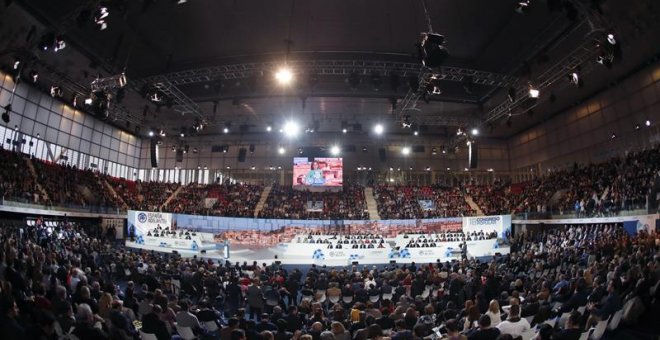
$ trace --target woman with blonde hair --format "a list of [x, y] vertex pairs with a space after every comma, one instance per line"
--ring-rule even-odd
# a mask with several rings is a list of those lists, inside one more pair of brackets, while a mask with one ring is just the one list
[[491, 321], [491, 325], [495, 326], [501, 322], [501, 315], [499, 302], [495, 299], [494, 299], [490, 301], [488, 309], [485, 314], [485, 315], [489, 316]]
[[111, 310], [113, 298], [112, 298], [111, 294], [107, 293], [104, 293], [100, 298], [98, 302], [98, 315], [102, 317], [104, 319], [108, 319]]
[[351, 338], [350, 333], [347, 331], [342, 323], [337, 321], [335, 321], [331, 323], [331, 330], [334, 335], [335, 340], [350, 340]]

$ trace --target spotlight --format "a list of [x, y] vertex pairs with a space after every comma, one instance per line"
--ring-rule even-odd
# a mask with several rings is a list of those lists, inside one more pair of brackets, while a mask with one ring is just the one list
[[193, 155], [194, 154], [198, 153], [198, 149], [197, 148], [193, 148], [192, 151]]
[[66, 44], [62, 36], [60, 35], [59, 35], [55, 37], [54, 46], [54, 51], [57, 52], [65, 48], [66, 46]]
[[5, 111], [2, 115], [2, 119], [5, 123], [9, 123], [10, 121], [10, 117], [9, 115], [12, 109], [12, 108], [11, 104], [8, 104], [4, 107]]
[[379, 135], [383, 134], [384, 130], [384, 129], [383, 125], [379, 123], [374, 126], [374, 129], [373, 129], [376, 134]]
[[286, 151], [284, 147], [279, 147], [278, 152], [281, 155], [285, 154]]
[[640, 128], [641, 128], [639, 124], [636, 124], [635, 126], [635, 130], [640, 130]]
[[148, 133], [149, 137], [153, 137], [154, 135], [154, 131], [150, 130]]
[[409, 155], [410, 153], [410, 148], [408, 147], [403, 147], [401, 150], [402, 153], [405, 157], [405, 155]]
[[154, 93], [149, 94], [149, 98], [152, 102], [157, 103], [158, 103], [162, 102], [163, 98], [163, 97], [160, 93], [156, 92], [152, 92]]
[[283, 127], [283, 132], [287, 137], [292, 138], [296, 137], [299, 132], [300, 127], [299, 126], [296, 122], [292, 121], [287, 121]]
[[477, 128], [473, 128], [471, 131], [471, 133], [473, 136], [477, 136], [479, 134], [479, 130]]
[[613, 139], [615, 139], [617, 137], [615, 133], [612, 133], [610, 138]]
[[529, 97], [535, 99], [539, 97], [540, 93], [540, 91], [539, 90], [535, 88], [530, 84], [529, 87], [529, 92], [528, 90]]
[[583, 81], [580, 76], [579, 71], [579, 69], [577, 69], [577, 70], [566, 75], [569, 83], [576, 86], [580, 88], [583, 86]]
[[18, 70], [19, 66], [20, 68], [21, 61], [18, 59], [17, 58], [14, 62], [13, 67], [14, 70]]
[[223, 133], [225, 134], [229, 133], [229, 128], [225, 126], [223, 129]]
[[107, 23], [106, 19], [109, 15], [109, 12], [107, 7], [102, 6], [97, 9], [97, 10], [94, 15], [94, 22], [99, 26], [99, 30], [105, 30], [107, 27]]
[[272, 128], [269, 124], [266, 128], [267, 133], [268, 132], [271, 132], [272, 130]]
[[345, 128], [343, 128], [342, 131], [342, 133], [346, 134], [347, 133], [347, 129]]
[[402, 118], [402, 127], [405, 128], [410, 128], [412, 125], [411, 120], [411, 116], [409, 115], [404, 115]]
[[647, 127], [651, 126], [651, 121], [650, 120], [646, 120], [645, 123], [645, 124]]
[[161, 137], [165, 137], [166, 135], [165, 131], [161, 129], [160, 131], [159, 129], [159, 134]]
[[50, 91], [50, 93], [51, 97], [56, 98], [58, 98], [62, 96], [62, 89], [58, 86], [51, 86]]
[[180, 135], [181, 138], [184, 138], [185, 137], [185, 133], [183, 132], [181, 132]]
[[283, 85], [287, 85], [290, 84], [293, 79], [293, 75], [291, 71], [291, 70], [286, 67], [283, 67], [276, 72], [275, 77], [278, 82]]
[[608, 43], [612, 45], [616, 45], [617, 43], [616, 39], [615, 38], [614, 34], [611, 34], [611, 33], [607, 35], [607, 39]]
[[414, 136], [418, 136], [418, 134], [419, 134], [417, 130], [416, 129], [413, 133]]
[[39, 75], [39, 74], [36, 70], [32, 70], [29, 76], [33, 83], [36, 83], [38, 79]]
[[333, 156], [336, 156], [340, 154], [341, 150], [339, 146], [335, 145], [331, 147], [330, 152]]
[[520, 13], [518, 14], [523, 14], [527, 12], [529, 8], [531, 1], [532, 0], [521, 0], [523, 1], [518, 1], [515, 8], [515, 12]]
[[88, 105], [92, 105], [93, 101], [93, 98], [89, 97], [91, 98], [87, 98], [84, 100], [84, 104]]
[[434, 146], [432, 149], [432, 155], [436, 155], [437, 154], [437, 150]]

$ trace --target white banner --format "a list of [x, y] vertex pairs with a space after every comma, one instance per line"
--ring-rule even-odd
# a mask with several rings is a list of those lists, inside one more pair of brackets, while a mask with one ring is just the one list
[[172, 225], [172, 214], [168, 213], [136, 211], [129, 210], [127, 219], [129, 230], [134, 227], [135, 236], [146, 235], [149, 231], [158, 227], [165, 228], [170, 228]]
[[495, 231], [498, 233], [498, 237], [505, 237], [505, 233], [511, 230], [511, 215], [499, 215], [495, 216], [485, 216], [463, 217], [463, 232], [467, 233], [483, 231], [485, 233], [489, 233]]

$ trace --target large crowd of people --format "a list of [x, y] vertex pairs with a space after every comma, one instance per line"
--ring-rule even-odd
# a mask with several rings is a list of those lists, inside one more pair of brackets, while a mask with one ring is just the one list
[[[278, 264], [232, 263], [166, 253], [130, 251], [103, 238], [103, 230], [86, 228], [63, 222], [54, 229], [41, 225], [0, 228], [0, 329], [3, 339], [136, 339], [150, 335], [159, 340], [191, 335], [211, 339], [358, 339], [429, 339], [438, 334], [447, 339], [527, 339], [534, 334], [539, 339], [578, 339], [583, 332], [597, 332], [600, 324], [616, 322], [628, 327], [620, 333], [614, 328], [610, 334], [637, 337], [659, 331], [653, 320], [659, 310], [660, 244], [657, 234], [628, 234], [620, 224], [546, 226], [516, 233], [512, 238], [512, 253], [483, 263], [473, 259], [448, 262], [397, 264], [370, 266], [288, 268]], [[630, 327], [642, 327], [645, 332]]]
[[315, 192], [307, 190], [296, 190], [289, 186], [273, 185], [269, 195], [263, 208], [259, 213], [259, 217], [291, 219], [336, 219], [363, 220], [369, 218], [364, 192], [364, 188], [358, 185], [346, 184], [341, 192]]
[[[357, 184], [347, 184], [338, 192], [315, 192], [307, 190], [295, 190], [291, 186], [274, 184], [261, 209], [256, 209], [265, 187], [261, 185], [218, 183], [205, 185], [194, 183], [186, 185], [181, 189], [179, 183], [145, 182], [110, 177], [92, 169], [81, 170], [62, 162], [52, 163], [34, 159], [30, 160], [20, 153], [2, 150], [0, 154], [0, 193], [4, 199], [53, 206], [99, 207], [195, 214], [237, 217], [253, 217], [295, 219], [334, 219], [361, 220], [370, 219], [364, 187]], [[524, 183], [513, 183], [509, 180], [496, 179], [489, 185], [475, 185], [469, 181], [459, 186], [375, 184], [374, 198], [381, 219], [406, 219], [473, 216], [479, 211], [468, 203], [470, 197], [484, 215], [519, 213], [538, 213], [572, 215], [579, 217], [613, 216], [624, 210], [644, 209], [660, 167], [660, 152], [656, 149], [633, 153], [598, 164], [575, 165], [566, 170], [556, 171]], [[34, 174], [28, 168], [28, 161], [34, 165]]]

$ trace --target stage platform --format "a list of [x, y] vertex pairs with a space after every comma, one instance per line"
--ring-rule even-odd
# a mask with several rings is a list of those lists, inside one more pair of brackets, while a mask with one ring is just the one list
[[[233, 263], [238, 262], [246, 262], [251, 263], [256, 260], [259, 264], [265, 263], [269, 265], [277, 260], [283, 264], [290, 265], [312, 265], [343, 266], [350, 265], [354, 262], [372, 265], [387, 264], [391, 261], [398, 263], [430, 263], [439, 261], [443, 262], [460, 259], [460, 252], [446, 250], [453, 248], [451, 242], [443, 243], [440, 247], [430, 248], [415, 248], [400, 250], [399, 254], [408, 252], [412, 256], [390, 256], [391, 249], [322, 249], [315, 244], [296, 244], [292, 247], [292, 244], [281, 244], [276, 247], [256, 249], [234, 249], [229, 246], [229, 258], [225, 257], [224, 248], [218, 249], [206, 249], [203, 254], [201, 250], [177, 249], [143, 244], [127, 241], [126, 246], [130, 248], [169, 253], [175, 251], [184, 257], [191, 257], [195, 256], [220, 262], [227, 260]], [[467, 242], [468, 248], [467, 256], [481, 259], [491, 257], [496, 253], [503, 254], [509, 254], [509, 246], [504, 246], [496, 248], [489, 252], [475, 252], [479, 247], [483, 248], [485, 246], [472, 244], [475, 248], [471, 252], [471, 242]], [[307, 246], [307, 251], [290, 251], [289, 247], [303, 249]], [[325, 256], [318, 256], [318, 249], [323, 252]], [[495, 240], [487, 240], [490, 247]], [[311, 256], [307, 254], [317, 252], [317, 254]]]

